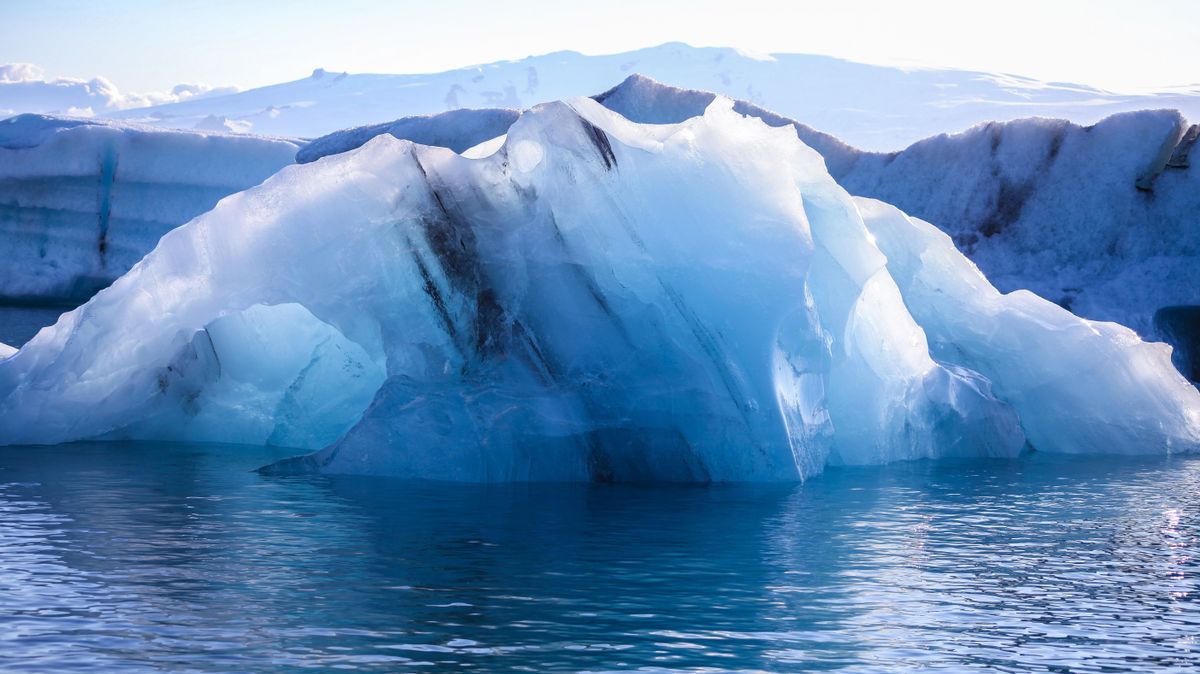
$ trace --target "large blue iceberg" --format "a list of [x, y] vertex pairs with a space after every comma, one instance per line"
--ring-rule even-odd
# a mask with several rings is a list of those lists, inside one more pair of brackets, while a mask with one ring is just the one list
[[941, 231], [881, 202], [852, 197], [829, 176], [824, 160], [788, 127], [772, 127], [717, 97], [702, 115], [671, 124], [637, 124], [589, 99], [543, 105], [521, 115], [504, 137], [460, 153], [380, 135], [356, 150], [288, 168], [170, 233], [130, 272], [0, 363], [0, 443], [52, 443], [84, 439], [163, 439], [272, 444], [319, 450], [272, 468], [277, 471], [318, 470], [451, 480], [798, 480], [833, 464], [864, 464], [935, 456], [1014, 456], [1023, 451], [1151, 453], [1192, 450], [1200, 446], [1200, 394], [1171, 366], [1169, 346], [1147, 343], [1119, 324], [1087, 321], [1029, 292], [999, 293]]

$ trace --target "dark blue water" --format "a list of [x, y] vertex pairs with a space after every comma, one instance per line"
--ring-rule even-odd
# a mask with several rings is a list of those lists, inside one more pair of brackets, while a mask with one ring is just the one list
[[479, 486], [412, 484], [377, 478], [266, 478], [250, 470], [274, 457], [265, 450], [234, 447], [80, 445], [0, 449], [0, 669], [15, 671], [291, 672], [296, 671], [663, 671], [798, 670], [1196, 671], [1200, 657], [1200, 459], [947, 462], [916, 462], [871, 469], [834, 470], [801, 486]]
[[18, 348], [28, 341], [43, 327], [54, 324], [62, 312], [69, 311], [74, 307], [68, 306], [17, 306], [0, 304], [0, 342]]

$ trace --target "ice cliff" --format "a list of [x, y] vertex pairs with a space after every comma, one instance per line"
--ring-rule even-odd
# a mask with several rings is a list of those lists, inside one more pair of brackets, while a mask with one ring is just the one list
[[28, 114], [0, 121], [0, 259], [0, 298], [82, 301], [123, 273], [153, 248], [162, 234], [212, 208], [223, 197], [257, 184], [293, 160], [298, 144], [286, 140], [196, 132], [168, 131], [135, 125]]
[[356, 150], [288, 168], [170, 233], [131, 272], [0, 363], [0, 443], [53, 443], [86, 438], [171, 438], [324, 448], [272, 470], [325, 470], [453, 480], [796, 480], [834, 463], [857, 464], [949, 455], [1013, 456], [1021, 451], [1154, 453], [1195, 449], [1200, 441], [1200, 395], [1169, 363], [1169, 350], [1115, 324], [1090, 322], [1028, 292], [1000, 294], [938, 229], [877, 201], [851, 198], [791, 127], [771, 127], [718, 98], [700, 115], [672, 124], [637, 124], [587, 98], [536, 107], [516, 120], [502, 142], [465, 156], [380, 135]]

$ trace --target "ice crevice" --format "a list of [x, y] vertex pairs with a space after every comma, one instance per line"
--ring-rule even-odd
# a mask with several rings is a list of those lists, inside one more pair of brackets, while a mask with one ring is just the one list
[[466, 156], [381, 135], [354, 150], [287, 168], [170, 233], [126, 275], [0, 363], [0, 442], [48, 444], [83, 439], [173, 439], [259, 443], [318, 450], [269, 471], [323, 470], [445, 480], [703, 481], [804, 479], [828, 466], [947, 456], [1016, 457], [1021, 451], [1150, 453], [1191, 450], [1200, 445], [1200, 394], [1172, 368], [1168, 347], [1145, 343], [1122, 325], [1087, 321], [1029, 293], [1000, 294], [940, 230], [881, 202], [852, 197], [829, 176], [824, 160], [792, 130], [739, 114], [730, 100], [716, 97], [702, 115], [667, 124], [637, 124], [587, 98], [539, 106], [521, 115], [496, 147]]

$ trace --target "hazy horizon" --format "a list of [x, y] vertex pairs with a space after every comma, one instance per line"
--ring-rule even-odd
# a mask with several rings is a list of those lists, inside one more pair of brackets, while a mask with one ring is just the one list
[[678, 41], [697, 47], [728, 47], [749, 52], [811, 54], [885, 66], [958, 69], [1019, 75], [1047, 82], [1070, 82], [1122, 93], [1150, 92], [1199, 83], [1193, 64], [1200, 61], [1200, 5], [1179, 0], [1159, 0], [1134, 9], [1121, 2], [1068, 0], [1046, 8], [1028, 0], [1010, 2], [998, 13], [993, 6], [930, 0], [898, 6], [877, 0], [860, 0], [831, 7], [808, 2], [786, 4], [748, 0], [731, 12], [727, 2], [667, 0], [646, 8], [630, 0], [615, 0], [601, 13], [583, 14], [566, 7], [530, 0], [521, 0], [499, 7], [473, 0], [426, 4], [352, 0], [331, 12], [315, 2], [264, 1], [247, 5], [226, 0], [203, 4], [159, 6], [144, 0], [128, 0], [96, 6], [70, 0], [8, 6], [0, 35], [0, 63], [30, 63], [44, 70], [44, 79], [105, 77], [123, 91], [165, 91], [182, 82], [251, 88], [303, 78], [315, 68], [362, 73], [430, 73], [563, 51], [594, 55], [620, 53]]

